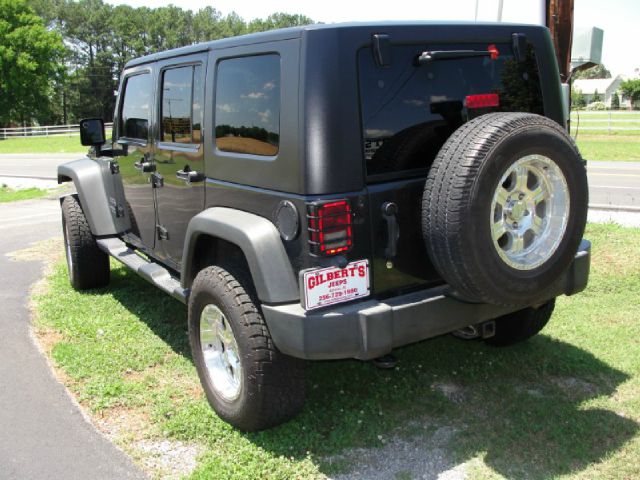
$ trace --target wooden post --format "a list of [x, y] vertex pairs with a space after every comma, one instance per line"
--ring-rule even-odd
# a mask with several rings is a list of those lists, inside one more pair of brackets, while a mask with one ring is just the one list
[[570, 70], [573, 24], [574, 0], [546, 0], [546, 25], [550, 30], [557, 56], [560, 75], [563, 82], [567, 81]]

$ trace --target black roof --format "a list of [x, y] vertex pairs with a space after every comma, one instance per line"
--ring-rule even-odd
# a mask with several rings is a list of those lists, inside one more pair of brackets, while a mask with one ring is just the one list
[[414, 21], [361, 22], [354, 22], [327, 24], [318, 24], [280, 29], [226, 38], [187, 46], [148, 55], [130, 60], [124, 67], [127, 68], [167, 58], [205, 51], [212, 49], [221, 49], [245, 45], [298, 38], [302, 36], [304, 32], [319, 30], [364, 29], [376, 29], [387, 28], [432, 26], [452, 28], [467, 28], [472, 27], [479, 28], [512, 28], [516, 27], [529, 29], [534, 28], [546, 28], [533, 25], [512, 24], [488, 22], [456, 21]]

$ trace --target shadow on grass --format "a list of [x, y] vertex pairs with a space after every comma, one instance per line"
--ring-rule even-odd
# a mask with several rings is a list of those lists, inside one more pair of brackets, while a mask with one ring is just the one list
[[[336, 465], [326, 463], [326, 458], [356, 447], [382, 447], [394, 438], [412, 439], [428, 444], [437, 430], [446, 427], [453, 433], [443, 446], [447, 459], [441, 464], [442, 470], [480, 455], [488, 466], [508, 478], [546, 478], [579, 471], [615, 452], [637, 433], [639, 424], [610, 410], [589, 407], [585, 402], [610, 396], [629, 376], [605, 363], [586, 351], [564, 342], [541, 335], [523, 344], [505, 349], [495, 349], [478, 342], [464, 342], [446, 336], [396, 350], [400, 367], [391, 371], [379, 370], [367, 363], [353, 361], [313, 362], [308, 364], [307, 403], [302, 413], [293, 421], [268, 431], [243, 435], [254, 445], [278, 455], [300, 459], [310, 456], [326, 474], [336, 474]], [[186, 331], [186, 308], [126, 270], [114, 270], [110, 293], [180, 355], [191, 359]], [[216, 417], [205, 417], [198, 422], [217, 422]], [[409, 464], [405, 471], [415, 473]], [[384, 454], [394, 457], [393, 451]]]

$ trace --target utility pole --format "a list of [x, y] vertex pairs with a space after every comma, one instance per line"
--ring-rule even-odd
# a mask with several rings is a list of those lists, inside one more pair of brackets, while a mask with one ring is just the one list
[[556, 52], [561, 79], [565, 83], [568, 79], [570, 70], [574, 9], [574, 0], [546, 0], [546, 25], [550, 30]]

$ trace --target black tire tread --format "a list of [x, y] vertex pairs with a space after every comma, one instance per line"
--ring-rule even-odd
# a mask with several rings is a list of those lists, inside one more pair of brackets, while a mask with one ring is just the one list
[[555, 299], [554, 299], [537, 308], [528, 308], [506, 315], [495, 320], [496, 324], [495, 335], [484, 340], [487, 344], [498, 347], [510, 346], [524, 341], [536, 335], [546, 326], [551, 317], [555, 307]]
[[64, 198], [62, 203], [63, 227], [66, 239], [69, 244], [72, 257], [72, 263], [73, 267], [69, 274], [71, 285], [78, 290], [83, 290], [103, 287], [109, 285], [110, 275], [109, 255], [99, 249], [97, 245], [79, 201], [75, 195], [71, 195]]
[[[468, 268], [471, 260], [469, 251], [462, 246], [463, 237], [461, 233], [466, 227], [464, 220], [467, 213], [472, 207], [472, 192], [483, 163], [479, 160], [498, 145], [502, 137], [497, 132], [508, 133], [541, 127], [546, 127], [569, 143], [579, 158], [580, 155], [574, 141], [560, 125], [545, 117], [528, 113], [506, 112], [486, 114], [469, 121], [454, 132], [443, 146], [433, 163], [427, 178], [423, 195], [422, 216], [423, 235], [430, 258], [437, 270], [463, 297], [469, 300], [498, 304], [513, 304], [482, 289], [477, 279], [478, 272]], [[490, 275], [491, 271], [483, 274]]]
[[[280, 353], [275, 346], [263, 317], [257, 305], [250, 280], [243, 279], [242, 284], [239, 279], [244, 277], [240, 266], [233, 265], [205, 267], [196, 277], [192, 286], [192, 297], [200, 291], [216, 291], [230, 300], [235, 311], [233, 316], [239, 321], [240, 332], [235, 334], [244, 336], [250, 346], [249, 351], [243, 355], [243, 368], [249, 371], [248, 396], [238, 415], [223, 419], [244, 431], [255, 431], [275, 426], [289, 420], [299, 413], [305, 403], [305, 366], [304, 361]], [[195, 328], [192, 316], [196, 314], [193, 310], [194, 304], [189, 301], [189, 328]], [[194, 356], [200, 353], [194, 350]], [[246, 290], [243, 285], [250, 285]], [[190, 337], [194, 339], [194, 331]]]

